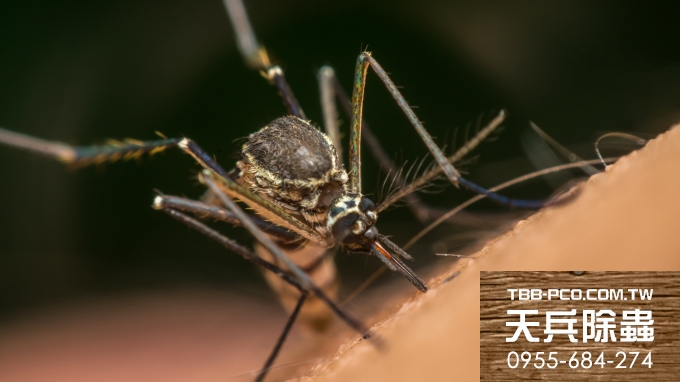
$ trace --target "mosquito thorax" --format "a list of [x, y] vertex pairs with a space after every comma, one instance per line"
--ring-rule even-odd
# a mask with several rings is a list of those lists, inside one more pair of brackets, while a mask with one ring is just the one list
[[378, 231], [375, 225], [377, 218], [376, 207], [373, 201], [359, 193], [349, 193], [335, 200], [329, 211], [327, 220], [326, 227], [333, 237], [335, 241], [354, 249], [365, 249], [369, 243], [375, 241], [378, 235]]
[[253, 191], [265, 195], [289, 211], [298, 211], [314, 223], [322, 222], [333, 201], [345, 193], [345, 184], [348, 180], [347, 174], [343, 168], [330, 138], [312, 126], [309, 122], [293, 116], [289, 116], [276, 119], [256, 133], [250, 135], [248, 140], [242, 147], [241, 160], [237, 162], [241, 181]]

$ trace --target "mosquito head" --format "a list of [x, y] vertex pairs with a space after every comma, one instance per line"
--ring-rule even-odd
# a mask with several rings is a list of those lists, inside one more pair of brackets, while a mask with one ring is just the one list
[[335, 200], [329, 212], [326, 227], [336, 241], [354, 251], [375, 255], [391, 270], [401, 273], [415, 286], [420, 290], [424, 292], [428, 290], [426, 284], [407, 266], [399, 258], [413, 260], [411, 256], [383, 235], [379, 234], [375, 224], [377, 220], [376, 206], [369, 198], [357, 193], [349, 193]]
[[369, 198], [357, 193], [350, 193], [336, 199], [333, 203], [328, 214], [327, 227], [336, 241], [353, 249], [365, 249], [369, 247], [370, 243], [374, 242], [378, 236], [378, 231], [375, 225], [377, 219], [376, 206]]

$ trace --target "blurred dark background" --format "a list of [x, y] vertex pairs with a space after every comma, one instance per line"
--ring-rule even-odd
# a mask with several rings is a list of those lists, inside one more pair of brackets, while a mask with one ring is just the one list
[[[316, 69], [331, 64], [348, 91], [357, 54], [366, 46], [390, 74], [440, 144], [449, 146], [454, 129], [489, 118], [501, 108], [508, 108], [509, 118], [498, 140], [481, 145], [479, 163], [467, 168], [471, 179], [488, 187], [533, 170], [523, 146], [530, 119], [582, 157], [594, 158], [593, 143], [604, 131], [626, 131], [647, 138], [663, 132], [680, 119], [680, 35], [677, 28], [677, 9], [668, 2], [417, 1], [246, 1], [253, 25], [275, 62], [282, 66], [309, 119], [321, 123]], [[232, 168], [240, 139], [286, 113], [275, 91], [259, 74], [246, 68], [236, 50], [227, 16], [220, 1], [148, 1], [49, 2], [45, 1], [4, 2], [0, 12], [0, 126], [31, 135], [78, 145], [103, 142], [107, 138], [155, 139], [154, 130], [171, 137], [186, 136], [198, 142], [227, 168]], [[150, 207], [156, 188], [169, 194], [197, 197], [204, 191], [194, 177], [200, 167], [180, 151], [169, 151], [143, 160], [70, 170], [53, 160], [0, 145], [0, 319], [10, 319], [41, 305], [128, 292], [186, 287], [227, 288], [243, 293], [269, 296], [256, 268]], [[387, 150], [400, 163], [424, 155], [426, 149], [376, 77], [369, 74], [364, 115]], [[378, 226], [402, 244], [422, 227], [403, 207], [383, 213]], [[367, 277], [378, 265], [376, 260], [342, 255], [338, 257], [343, 276]], [[546, 182], [538, 181], [507, 191], [512, 196], [537, 199], [553, 192]], [[424, 198], [436, 206], [453, 207], [472, 195], [450, 189]], [[384, 178], [365, 148], [364, 190], [369, 192]], [[244, 244], [252, 241], [244, 231], [225, 227], [223, 231]], [[413, 250], [419, 260], [435, 256], [427, 242]], [[478, 210], [492, 209], [491, 204], [480, 204]], [[343, 118], [342, 128], [347, 137], [347, 118]], [[604, 154], [625, 154], [612, 148]]]

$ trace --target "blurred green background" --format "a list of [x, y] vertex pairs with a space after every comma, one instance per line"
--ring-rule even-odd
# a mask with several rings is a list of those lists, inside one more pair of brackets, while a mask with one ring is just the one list
[[[468, 168], [470, 179], [488, 187], [533, 170], [522, 145], [530, 119], [582, 157], [594, 158], [593, 143], [604, 131], [625, 131], [652, 138], [680, 119], [680, 36], [671, 3], [636, 2], [448, 1], [290, 1], [245, 1], [255, 29], [276, 63], [280, 64], [308, 117], [320, 124], [321, 117], [315, 71], [323, 65], [332, 65], [348, 91], [358, 53], [366, 46], [394, 79], [440, 145], [449, 145], [454, 129], [490, 117], [501, 108], [507, 108], [510, 117], [497, 141], [481, 145], [479, 163]], [[192, 138], [230, 169], [241, 139], [286, 112], [273, 87], [241, 63], [221, 1], [150, 1], [40, 1], [4, 2], [0, 12], [0, 126], [31, 135], [78, 145], [102, 142], [107, 138], [155, 139], [154, 131]], [[52, 160], [0, 145], [0, 319], [7, 319], [44, 304], [150, 289], [191, 287], [230, 288], [246, 293], [268, 294], [254, 267], [150, 207], [155, 188], [169, 194], [197, 197], [204, 191], [195, 178], [199, 167], [177, 150], [136, 161], [72, 170]], [[386, 148], [400, 163], [422, 156], [427, 150], [375, 76], [369, 74], [364, 115]], [[421, 228], [404, 207], [383, 213], [378, 226], [402, 244]], [[365, 277], [378, 266], [376, 259], [340, 255], [343, 276]], [[472, 195], [450, 189], [424, 198], [435, 205], [452, 208]], [[548, 184], [540, 180], [509, 191], [509, 195], [538, 199], [552, 193]], [[365, 148], [364, 190], [369, 192], [384, 178]], [[428, 242], [413, 250], [419, 261], [435, 257]], [[223, 231], [244, 244], [252, 241], [244, 231], [225, 227]], [[613, 148], [604, 154], [623, 154]], [[490, 203], [477, 208], [490, 210]], [[342, 130], [347, 135], [347, 117]]]

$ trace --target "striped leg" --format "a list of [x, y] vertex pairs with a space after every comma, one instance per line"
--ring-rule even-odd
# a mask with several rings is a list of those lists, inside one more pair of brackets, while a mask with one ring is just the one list
[[260, 371], [254, 382], [259, 382], [263, 381], [270, 368], [273, 364], [285, 341], [307, 297], [307, 292], [302, 292], [300, 297], [287, 322], [283, 330], [276, 343], [274, 348], [267, 359], [263, 367]]
[[[228, 208], [240, 222], [260, 244], [290, 271], [305, 288], [305, 289], [326, 303], [330, 309], [351, 327], [360, 333], [366, 335], [367, 329], [357, 320], [346, 313], [319, 288], [300, 267], [287, 257], [277, 245], [261, 230], [256, 225], [241, 209], [232, 199], [233, 196], [245, 201], [250, 196], [237, 195], [235, 196], [230, 193], [225, 192], [225, 183], [229, 183], [229, 179], [219, 178], [209, 171], [205, 170], [199, 174], [199, 180], [207, 186], [221, 202], [224, 206]], [[291, 225], [290, 229], [295, 229]], [[229, 189], [233, 192], [234, 189]]]
[[62, 143], [45, 140], [0, 128], [0, 144], [8, 145], [55, 158], [65, 163], [72, 164], [79, 166], [102, 163], [110, 161], [134, 159], [146, 153], [151, 155], [169, 148], [177, 146], [182, 139], [167, 139], [145, 142], [129, 139], [122, 141], [116, 141], [110, 140], [107, 144], [98, 146], [85, 146], [75, 147]]
[[[384, 171], [388, 174], [393, 174], [395, 183], [399, 188], [395, 193], [390, 195], [381, 205], [380, 211], [397, 201], [403, 198], [415, 216], [422, 222], [437, 218], [447, 211], [426, 206], [414, 192], [441, 174], [441, 167], [436, 167], [414, 180], [408, 184], [381, 145], [378, 139], [371, 130], [365, 120], [362, 120], [362, 137], [366, 139], [369, 149]], [[339, 154], [342, 152], [339, 140], [339, 133], [337, 123], [337, 114], [333, 100], [333, 96], [341, 106], [344, 113], [350, 118], [352, 117], [352, 105], [347, 95], [340, 84], [331, 67], [325, 66], [320, 69], [318, 76], [326, 131], [334, 143]], [[505, 111], [501, 110], [497, 117], [477, 133], [477, 135], [467, 142], [453, 154], [447, 158], [448, 162], [453, 164], [462, 159], [502, 124], [506, 115]], [[461, 221], [470, 222], [474, 218], [468, 215], [459, 217]], [[337, 137], [337, 142], [333, 137]]]
[[[233, 213], [226, 209], [217, 206], [186, 198], [175, 196], [161, 194], [156, 197], [152, 206], [156, 210], [172, 209], [188, 213], [200, 218], [209, 218], [234, 225], [243, 226]], [[260, 230], [273, 237], [282, 244], [290, 244], [302, 241], [302, 237], [294, 232], [266, 221], [257, 215], [249, 215], [249, 217]]]
[[177, 147], [189, 154], [200, 164], [205, 168], [210, 170], [223, 177], [230, 178], [229, 174], [206, 152], [192, 140], [185, 138], [176, 138], [151, 141], [141, 141], [130, 139], [123, 141], [116, 141], [110, 140], [107, 144], [92, 146], [70, 146], [64, 143], [49, 141], [0, 128], [0, 143], [52, 157], [66, 163], [78, 166], [82, 166], [110, 161], [124, 160], [137, 158], [144, 154], [151, 155], [169, 148]]
[[456, 186], [461, 185], [476, 193], [486, 195], [489, 199], [506, 206], [530, 209], [537, 209], [545, 206], [551, 202], [547, 200], [518, 200], [496, 194], [463, 178], [449, 161], [426, 130], [388, 75], [375, 59], [367, 52], [363, 52], [358, 57], [356, 66], [352, 100], [352, 118], [350, 142], [349, 186], [352, 192], [361, 192], [361, 160], [360, 147], [362, 123], [363, 102], [367, 71], [370, 66], [379, 77], [418, 133], [446, 177]]
[[[269, 370], [280, 350], [309, 293], [324, 301], [339, 318], [344, 321], [352, 328], [367, 338], [369, 337], [368, 330], [363, 324], [345, 312], [334, 302], [317, 286], [309, 281], [299, 278], [297, 272], [285, 270], [278, 266], [261, 258], [251, 251], [195, 219], [173, 208], [164, 208], [156, 203], [153, 207], [158, 208], [177, 220], [201, 233], [225, 247], [266, 270], [275, 274], [287, 283], [300, 291], [301, 295], [296, 306], [288, 320], [272, 351], [266, 361], [256, 380], [261, 381]], [[250, 220], [240, 208], [216, 187], [210, 187], [216, 194], [222, 196], [236, 218], [241, 219], [241, 224], [247, 227], [250, 232], [264, 245], [270, 250], [280, 251]], [[211, 185], [210, 180], [206, 184]], [[374, 336], [374, 340], [380, 340]]]
[[306, 119], [305, 115], [285, 78], [283, 71], [279, 66], [273, 65], [270, 62], [265, 48], [260, 45], [251, 26], [244, 6], [241, 0], [223, 0], [235, 34], [237, 43], [239, 50], [247, 65], [252, 68], [260, 71], [276, 86], [285, 106], [290, 114], [298, 117], [302, 119]]

